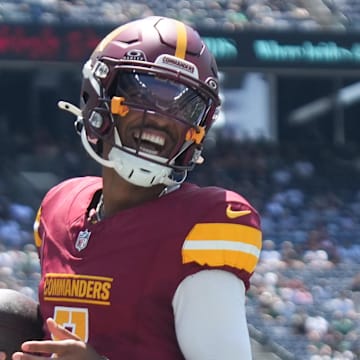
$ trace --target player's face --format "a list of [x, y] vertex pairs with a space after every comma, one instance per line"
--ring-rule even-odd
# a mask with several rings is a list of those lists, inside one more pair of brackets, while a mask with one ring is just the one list
[[124, 117], [118, 118], [116, 125], [122, 142], [124, 146], [139, 150], [145, 153], [166, 158], [171, 158], [173, 155], [177, 145], [181, 139], [184, 139], [184, 135], [186, 131], [185, 127], [182, 123], [158, 114], [154, 114], [149, 112], [145, 113], [143, 111], [132, 110]]

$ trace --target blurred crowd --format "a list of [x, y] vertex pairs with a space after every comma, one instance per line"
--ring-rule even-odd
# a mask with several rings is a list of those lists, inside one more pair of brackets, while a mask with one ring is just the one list
[[[360, 168], [358, 144], [337, 146], [326, 145], [277, 144], [258, 141], [240, 142], [226, 138], [214, 137], [209, 139], [204, 155], [205, 163], [190, 174], [190, 180], [203, 185], [221, 185], [238, 191], [251, 200], [261, 213], [264, 236], [264, 245], [259, 266], [252, 279], [252, 286], [248, 296], [248, 319], [251, 327], [258, 332], [259, 340], [267, 344], [284, 359], [320, 360], [335, 359], [360, 359], [360, 223]], [[0, 286], [15, 288], [36, 298], [36, 286], [39, 278], [37, 256], [32, 240], [32, 223], [37, 207], [23, 204], [19, 198], [12, 198], [7, 191], [7, 179], [1, 178], [0, 185]], [[99, 170], [92, 160], [86, 157], [78, 142], [65, 148], [63, 143], [41, 141], [31, 150], [21, 143], [16, 158], [11, 158], [12, 172], [31, 168], [39, 172], [50, 171], [56, 181], [76, 175], [96, 174]], [[27, 192], [32, 192], [31, 183], [27, 183]]]
[[0, 4], [0, 22], [24, 23], [61, 24], [69, 25], [74, 24], [107, 25], [124, 23], [137, 18], [152, 15], [159, 15], [173, 17], [200, 28], [212, 28], [230, 30], [249, 28], [291, 28], [308, 30], [325, 28], [338, 29], [359, 29], [360, 3], [356, 0], [204, 0], [181, 0], [177, 1], [163, 0], [117, 0], [3, 0]]

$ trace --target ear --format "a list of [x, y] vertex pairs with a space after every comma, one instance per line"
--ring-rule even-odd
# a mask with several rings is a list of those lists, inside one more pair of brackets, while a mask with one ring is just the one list
[[7, 357], [5, 352], [4, 351], [0, 351], [0, 360], [6, 360]]

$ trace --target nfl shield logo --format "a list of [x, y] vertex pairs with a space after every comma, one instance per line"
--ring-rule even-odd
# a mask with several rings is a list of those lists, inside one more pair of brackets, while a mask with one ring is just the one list
[[79, 251], [83, 250], [87, 245], [90, 237], [91, 233], [87, 228], [85, 231], [80, 231], [77, 238], [75, 245], [76, 249]]

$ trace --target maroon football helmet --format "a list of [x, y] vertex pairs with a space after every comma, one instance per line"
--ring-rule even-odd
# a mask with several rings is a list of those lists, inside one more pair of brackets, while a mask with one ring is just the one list
[[[159, 183], [170, 185], [182, 182], [186, 177], [187, 171], [191, 170], [200, 159], [204, 138], [216, 115], [219, 106], [217, 66], [214, 58], [196, 31], [182, 22], [168, 18], [155, 16], [134, 21], [117, 28], [109, 34], [100, 42], [83, 68], [83, 76], [80, 105], [81, 114], [77, 122], [82, 124], [81, 130], [83, 143], [87, 151], [102, 165], [112, 167], [125, 179], [139, 186], [152, 186]], [[183, 136], [179, 141], [173, 154], [168, 159], [124, 146], [114, 124], [131, 111], [140, 111], [145, 119], [147, 113], [156, 114], [183, 123], [185, 130]], [[98, 145], [105, 141], [111, 143], [112, 147], [107, 159], [102, 158]]]

